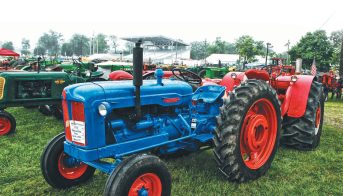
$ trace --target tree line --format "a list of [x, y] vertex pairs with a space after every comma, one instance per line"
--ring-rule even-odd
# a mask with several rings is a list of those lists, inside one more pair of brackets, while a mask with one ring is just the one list
[[[327, 71], [330, 69], [330, 65], [338, 65], [342, 57], [341, 50], [343, 39], [343, 30], [335, 31], [328, 36], [324, 30], [319, 30], [306, 33], [295, 45], [291, 47], [288, 53], [290, 55], [290, 59], [293, 63], [298, 58], [302, 58], [305, 68], [309, 68], [312, 64], [313, 60], [315, 58], [317, 67], [320, 71]], [[234, 43], [227, 42], [218, 37], [214, 42], [210, 43], [206, 41], [195, 41], [191, 43], [191, 58], [194, 59], [200, 60], [204, 59], [210, 55], [215, 53], [226, 54], [238, 54], [242, 58], [242, 62], [254, 62], [257, 55], [266, 56], [266, 42], [254, 40], [252, 36], [244, 35], [236, 39]], [[287, 57], [287, 52], [279, 54], [270, 49], [268, 56], [273, 57]]]
[[[82, 34], [73, 34], [69, 40], [64, 40], [62, 34], [51, 30], [48, 32], [44, 33], [39, 38], [35, 48], [33, 50], [33, 55], [44, 55], [55, 56], [59, 55], [70, 56], [74, 55], [79, 56], [84, 56], [89, 55], [95, 53], [105, 53], [112, 49], [116, 54], [118, 45], [118, 38], [114, 35], [107, 35], [100, 33], [92, 37], [87, 36]], [[31, 45], [29, 39], [23, 38], [21, 44], [22, 48], [21, 50], [21, 54], [26, 55], [31, 55]], [[7, 41], [2, 44], [2, 47], [7, 49], [14, 50], [13, 42]]]
[[[61, 55], [70, 56], [74, 55], [81, 56], [89, 55], [95, 53], [106, 53], [111, 49], [115, 53], [117, 52], [118, 42], [118, 38], [114, 35], [107, 35], [100, 33], [92, 37], [80, 34], [75, 34], [68, 40], [64, 40], [62, 34], [51, 30], [45, 33], [39, 38], [35, 48], [33, 50], [34, 55], [46, 55], [54, 56]], [[319, 30], [306, 33], [288, 52], [293, 63], [298, 58], [302, 58], [305, 68], [309, 68], [315, 58], [317, 67], [321, 71], [328, 71], [331, 65], [338, 65], [343, 57], [342, 47], [343, 37], [343, 30], [335, 31], [329, 35], [323, 30]], [[266, 43], [263, 41], [254, 40], [252, 36], [244, 35], [237, 39], [232, 43], [225, 41], [218, 36], [214, 42], [202, 41], [197, 41], [191, 42], [191, 58], [196, 60], [203, 59], [214, 53], [227, 54], [239, 54], [243, 62], [254, 62], [257, 55], [266, 56]], [[31, 54], [31, 45], [29, 39], [23, 37], [21, 44], [22, 46], [21, 53], [25, 55]], [[271, 49], [268, 56], [275, 57], [286, 57], [287, 53], [277, 54]], [[13, 42], [7, 41], [0, 46], [9, 49], [14, 50]], [[128, 53], [131, 49], [133, 43], [127, 43], [124, 53]]]

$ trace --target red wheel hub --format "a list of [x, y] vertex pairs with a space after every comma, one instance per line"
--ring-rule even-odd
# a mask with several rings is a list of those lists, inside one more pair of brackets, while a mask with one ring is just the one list
[[128, 196], [138, 196], [140, 192], [145, 191], [147, 192], [149, 196], [160, 196], [162, 193], [162, 184], [160, 179], [156, 174], [152, 173], [145, 173], [137, 178], [133, 183], [130, 189], [129, 190]]
[[89, 166], [85, 164], [76, 160], [68, 155], [62, 152], [58, 160], [58, 169], [60, 173], [64, 178], [72, 180], [80, 178], [86, 171], [88, 167]]
[[320, 123], [321, 119], [321, 108], [319, 104], [318, 107], [316, 111], [316, 116], [315, 127], [318, 128], [319, 128]]
[[9, 133], [11, 129], [11, 123], [9, 119], [8, 118], [0, 117], [0, 135], [5, 135]]
[[240, 135], [240, 151], [244, 162], [247, 167], [251, 169], [258, 169], [264, 165], [268, 161], [273, 150], [276, 142], [277, 131], [278, 127], [276, 110], [271, 102], [267, 99], [263, 98], [258, 100], [251, 106], [247, 112], [243, 123], [242, 128]]

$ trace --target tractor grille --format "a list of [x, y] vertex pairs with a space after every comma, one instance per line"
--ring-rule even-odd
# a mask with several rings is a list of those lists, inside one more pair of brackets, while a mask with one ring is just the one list
[[0, 100], [3, 99], [4, 91], [5, 82], [5, 78], [1, 77], [0, 78]]

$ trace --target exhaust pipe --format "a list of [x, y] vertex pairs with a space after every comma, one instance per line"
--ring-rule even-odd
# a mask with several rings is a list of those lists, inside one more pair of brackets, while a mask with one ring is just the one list
[[142, 41], [143, 40], [139, 40], [135, 45], [135, 46], [133, 49], [133, 84], [135, 87], [135, 101], [136, 119], [137, 121], [141, 119], [142, 115], [141, 109], [140, 92], [140, 87], [142, 86], [143, 80], [142, 82], [143, 64], [143, 48], [141, 47]]
[[297, 58], [296, 61], [295, 72], [296, 74], [300, 74], [302, 71], [302, 59], [301, 58]]

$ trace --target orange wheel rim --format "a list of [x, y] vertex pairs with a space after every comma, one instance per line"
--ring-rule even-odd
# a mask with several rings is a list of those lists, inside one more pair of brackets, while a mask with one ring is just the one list
[[278, 121], [276, 111], [273, 105], [268, 99], [263, 98], [254, 102], [247, 112], [243, 123], [240, 135], [240, 150], [242, 158], [246, 166], [251, 169], [258, 169], [264, 165], [269, 159], [275, 146], [278, 126], [277, 119]]
[[147, 195], [152, 196], [160, 196], [162, 193], [162, 184], [160, 179], [156, 174], [152, 173], [145, 173], [137, 178], [133, 183], [129, 191], [128, 195], [131, 196]]

